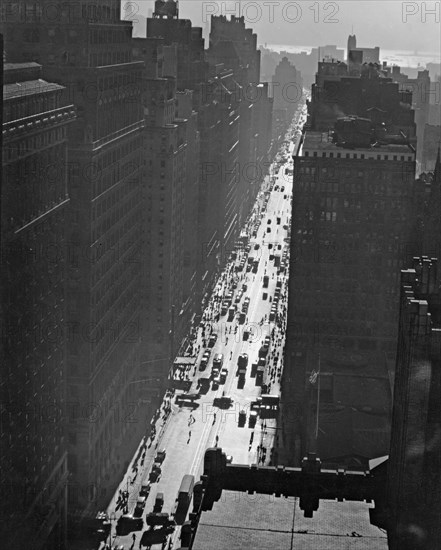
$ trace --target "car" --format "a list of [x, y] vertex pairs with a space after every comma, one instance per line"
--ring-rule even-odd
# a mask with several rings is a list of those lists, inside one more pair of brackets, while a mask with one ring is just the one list
[[256, 424], [258, 414], [257, 411], [253, 410], [255, 411], [251, 411], [249, 417], [248, 424], [250, 428], [253, 428]]
[[283, 185], [280, 190], [282, 192], [284, 192], [285, 189]]
[[143, 513], [146, 503], [147, 497], [145, 496], [140, 496], [138, 499], [133, 513], [134, 517], [141, 517]]
[[212, 388], [213, 390], [218, 388], [220, 384], [220, 376], [218, 375], [214, 377], [212, 383]]
[[207, 367], [210, 358], [210, 354], [204, 353], [199, 366], [199, 370], [202, 371]]
[[162, 510], [164, 503], [164, 495], [162, 492], [158, 492], [155, 499], [155, 505], [154, 503], [153, 513], [160, 513]]
[[224, 368], [223, 368], [220, 373], [220, 379], [221, 383], [225, 383], [228, 375], [228, 369]]
[[149, 481], [154, 482], [158, 480], [161, 474], [161, 469], [159, 464], [155, 463], [152, 467], [152, 469], [150, 472], [149, 477]]
[[268, 336], [265, 336], [264, 342], [263, 344], [264, 346], [268, 346], [269, 347], [271, 339], [270, 340], [270, 336], [266, 335]]
[[140, 497], [148, 497], [148, 496], [150, 492], [151, 488], [150, 484], [143, 484], [141, 487], [140, 493]]
[[267, 233], [270, 233], [271, 232], [271, 228], [269, 227], [267, 227]]
[[156, 453], [155, 460], [155, 462], [160, 463], [162, 463], [164, 460], [166, 456], [166, 451], [164, 448]]
[[237, 363], [238, 367], [247, 367], [248, 363], [248, 354], [244, 353], [240, 355], [239, 355]]
[[208, 346], [213, 348], [216, 342], [218, 337], [216, 333], [212, 333], [209, 339]]
[[267, 224], [271, 224], [271, 219], [268, 219], [268, 220]]
[[273, 246], [270, 242], [268, 245], [268, 249], [270, 250], [274, 247]]
[[259, 244], [255, 244], [254, 249], [254, 250], [258, 250], [260, 247], [260, 245]]
[[263, 301], [264, 300], [267, 300], [268, 296], [268, 293], [266, 292], [264, 292], [262, 296]]

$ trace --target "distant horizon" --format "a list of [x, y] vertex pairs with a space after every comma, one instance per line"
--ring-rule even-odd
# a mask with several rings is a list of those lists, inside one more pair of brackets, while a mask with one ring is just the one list
[[[392, 65], [397, 65], [404, 69], [409, 68], [418, 69], [430, 63], [441, 65], [440, 55], [432, 52], [417, 52], [410, 50], [398, 50], [384, 49], [380, 47], [380, 60]], [[262, 47], [279, 53], [284, 50], [288, 53], [297, 54], [306, 51], [309, 55], [314, 48], [329, 46], [334, 46], [338, 49], [346, 50], [346, 47], [339, 46], [334, 44], [328, 44], [317, 46], [312, 46], [280, 44], [266, 44], [259, 44], [258, 47]]]
[[[303, 51], [307, 50], [310, 51], [315, 48], [321, 48], [327, 46], [334, 46], [338, 49], [347, 50], [347, 45], [329, 44], [323, 44], [311, 46], [311, 45], [286, 44], [274, 43], [258, 43], [258, 47], [265, 47], [268, 49], [277, 47], [277, 49], [281, 48], [302, 49]], [[417, 56], [436, 57], [441, 61], [441, 56], [439, 52], [433, 51], [424, 51], [412, 50], [407, 50], [398, 48], [394, 49], [383, 48], [379, 45], [380, 51], [380, 56], [382, 52], [395, 53], [398, 55], [409, 56]]]

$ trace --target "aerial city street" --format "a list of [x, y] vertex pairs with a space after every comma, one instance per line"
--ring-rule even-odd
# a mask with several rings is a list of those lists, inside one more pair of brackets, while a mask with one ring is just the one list
[[6, 550], [441, 550], [441, 119], [440, 2], [359, 0], [355, 2], [277, 2], [161, 0], [0, 0], [1, 97], [0, 174], [0, 542]]
[[[219, 446], [226, 453], [229, 461], [244, 464], [276, 465], [283, 457], [277, 456], [275, 441], [279, 439], [275, 414], [264, 420], [258, 414], [262, 394], [272, 396], [277, 410], [283, 364], [283, 352], [286, 317], [286, 307], [292, 196], [292, 153], [299, 140], [301, 127], [306, 117], [306, 107], [301, 103], [283, 145], [263, 185], [251, 215], [225, 269], [220, 276], [199, 326], [194, 327], [188, 355], [195, 358], [194, 366], [178, 368], [174, 377], [191, 381], [187, 390], [167, 392], [157, 417], [139, 447], [106, 512], [113, 521], [109, 536], [98, 548], [128, 548], [135, 542], [135, 548], [179, 548], [180, 528], [187, 516], [179, 517], [179, 524], [175, 523], [178, 492], [183, 476], [189, 474], [198, 480], [202, 474], [204, 454], [207, 448]], [[156, 544], [152, 543], [153, 529], [146, 524], [147, 514], [158, 511], [169, 515], [172, 531]], [[116, 529], [121, 517], [130, 515], [144, 520], [142, 529], [139, 520], [135, 530], [123, 535]], [[156, 510], [155, 504], [158, 493], [162, 495], [161, 507]], [[240, 379], [241, 357], [243, 361], [244, 379]], [[146, 496], [138, 507], [140, 494]], [[216, 368], [216, 357], [221, 360]], [[278, 441], [277, 448], [283, 450]]]

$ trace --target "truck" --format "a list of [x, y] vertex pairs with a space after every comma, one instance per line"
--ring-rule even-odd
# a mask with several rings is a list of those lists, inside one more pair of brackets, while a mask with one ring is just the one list
[[255, 385], [257, 386], [261, 386], [263, 381], [264, 372], [265, 368], [263, 366], [259, 366], [257, 367]]
[[269, 276], [267, 275], [266, 274], [263, 278], [263, 286], [264, 288], [268, 288], [269, 282]]
[[228, 310], [228, 321], [233, 321], [235, 314], [235, 309], [234, 307], [230, 307]]
[[239, 367], [238, 374], [238, 388], [243, 388], [244, 384], [245, 384], [246, 372], [246, 367]]
[[193, 475], [187, 474], [183, 476], [181, 484], [178, 493], [177, 500], [177, 507], [182, 509], [183, 508], [187, 508], [191, 501], [193, 493], [194, 483], [195, 479]]
[[248, 364], [248, 356], [245, 352], [238, 357], [238, 359], [237, 364], [240, 371], [240, 368], [244, 368], [246, 372], [246, 368]]
[[274, 265], [275, 267], [279, 267], [280, 265], [280, 259], [281, 261], [280, 255], [275, 255], [274, 258]]

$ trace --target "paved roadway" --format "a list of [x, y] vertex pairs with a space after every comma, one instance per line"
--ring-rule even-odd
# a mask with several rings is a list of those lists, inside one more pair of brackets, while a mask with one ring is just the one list
[[[291, 159], [284, 161], [284, 157], [293, 150], [292, 142], [281, 154], [281, 167], [263, 213], [264, 193], [260, 194], [255, 206], [254, 216], [250, 223], [251, 227], [250, 234], [258, 227], [256, 236], [250, 239], [250, 255], [260, 260], [256, 275], [245, 270], [236, 273], [235, 268], [242, 257], [248, 256], [245, 250], [238, 254], [238, 258], [228, 265], [214, 292], [206, 315], [215, 318], [220, 303], [213, 301], [214, 296], [224, 293], [235, 277], [237, 284], [233, 300], [244, 283], [249, 285], [239, 304], [239, 311], [246, 296], [250, 297], [247, 323], [239, 325], [237, 316], [232, 322], [227, 322], [227, 316], [220, 317], [219, 322], [207, 321], [218, 338], [213, 348], [209, 364], [203, 372], [197, 369], [204, 350], [202, 328], [198, 329], [196, 349], [199, 345], [196, 373], [189, 373], [193, 381], [190, 393], [197, 393], [198, 378], [209, 378], [214, 354], [224, 353], [224, 366], [228, 369], [227, 381], [214, 390], [211, 383], [208, 391], [193, 402], [181, 404], [174, 399], [170, 401], [171, 413], [157, 421], [157, 438], [151, 446], [147, 448], [143, 466], [138, 464], [139, 472], [133, 482], [133, 461], [120, 485], [121, 489], [130, 491], [129, 512], [133, 511], [141, 482], [147, 482], [150, 468], [153, 463], [156, 449], [166, 449], [166, 457], [162, 465], [161, 477], [152, 486], [143, 515], [152, 511], [157, 491], [165, 494], [163, 512], [172, 513], [182, 476], [189, 473], [194, 474], [197, 481], [202, 473], [205, 450], [218, 444], [227, 455], [231, 455], [235, 463], [251, 464], [259, 462], [258, 446], [264, 446], [268, 451], [264, 465], [269, 463], [274, 439], [278, 433], [275, 420], [267, 420], [264, 427], [259, 419], [254, 429], [248, 427], [248, 411], [250, 403], [262, 392], [251, 376], [251, 364], [258, 361], [258, 351], [265, 336], [273, 334], [269, 358], [270, 368], [266, 369], [264, 382], [271, 383], [271, 394], [278, 394], [282, 363], [284, 340], [284, 322], [281, 317], [278, 327], [268, 320], [277, 279], [282, 280], [282, 291], [277, 310], [281, 315], [286, 302], [287, 270], [278, 276], [274, 262], [268, 259], [273, 251], [281, 256], [288, 244], [285, 240], [290, 221], [292, 185], [285, 173], [285, 166], [292, 166]], [[137, 531], [135, 542], [132, 533], [126, 536], [115, 536], [116, 519], [122, 514], [121, 509], [115, 511], [117, 491], [107, 510], [108, 514], [114, 518], [111, 534], [112, 548], [138, 549], [142, 531]], [[237, 360], [241, 352], [249, 355], [245, 386], [238, 390]], [[213, 399], [221, 397], [223, 393], [232, 398], [232, 404], [228, 410], [213, 406]], [[167, 540], [166, 548], [179, 548], [179, 525]], [[244, 427], [238, 427], [238, 416], [241, 409], [247, 409], [247, 422]], [[245, 342], [242, 335], [246, 326], [251, 330], [250, 338]], [[269, 276], [269, 288], [262, 289], [264, 273]], [[298, 131], [292, 126], [293, 139], [298, 137]], [[161, 544], [152, 546], [152, 550], [161, 548]], [[281, 218], [280, 226], [276, 224], [277, 216]], [[264, 290], [268, 296], [263, 299]]]

